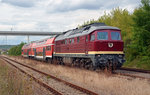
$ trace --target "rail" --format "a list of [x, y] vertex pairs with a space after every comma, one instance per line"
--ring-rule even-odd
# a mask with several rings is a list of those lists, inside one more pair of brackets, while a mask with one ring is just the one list
[[71, 83], [63, 80], [52, 75], [46, 73], [38, 70], [34, 68], [21, 63], [11, 59], [3, 56], [4, 58], [8, 58], [7, 59], [19, 64], [26, 67], [31, 69], [46, 76], [48, 76], [52, 78], [65, 84], [75, 89], [85, 93], [89, 95], [98, 95], [98, 94], [89, 90], [84, 88]]

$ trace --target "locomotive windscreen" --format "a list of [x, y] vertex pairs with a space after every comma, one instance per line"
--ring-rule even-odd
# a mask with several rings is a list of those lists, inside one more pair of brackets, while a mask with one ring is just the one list
[[100, 40], [108, 40], [108, 32], [98, 32], [97, 35], [97, 39]]
[[121, 37], [119, 32], [111, 32], [111, 40], [121, 40]]

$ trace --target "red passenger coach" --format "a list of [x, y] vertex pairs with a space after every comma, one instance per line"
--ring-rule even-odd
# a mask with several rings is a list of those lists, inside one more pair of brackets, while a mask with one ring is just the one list
[[37, 59], [46, 60], [50, 60], [52, 58], [54, 46], [54, 41], [55, 37], [50, 37], [52, 38], [43, 39], [45, 40], [36, 41], [34, 46], [32, 47], [34, 52], [34, 57]]
[[25, 45], [22, 47], [22, 56], [25, 57], [31, 57], [32, 55], [31, 48], [33, 44], [34, 43], [30, 43]]

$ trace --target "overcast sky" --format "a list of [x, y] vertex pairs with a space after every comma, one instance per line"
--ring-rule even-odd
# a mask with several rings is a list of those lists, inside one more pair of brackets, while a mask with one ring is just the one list
[[[121, 7], [119, 8], [126, 9], [132, 13], [134, 9], [140, 5], [140, 0], [0, 0], [0, 31], [6, 30], [29, 31], [44, 31], [61, 32], [69, 29], [76, 28], [80, 23], [80, 25], [87, 21], [91, 19], [97, 19], [104, 14], [104, 10], [108, 13], [114, 8]], [[7, 36], [7, 44], [18, 44], [22, 41], [26, 43], [27, 37], [23, 36]], [[2, 44], [6, 44], [6, 36], [0, 36], [0, 45]], [[30, 37], [30, 40], [34, 40], [46, 38], [44, 37]]]

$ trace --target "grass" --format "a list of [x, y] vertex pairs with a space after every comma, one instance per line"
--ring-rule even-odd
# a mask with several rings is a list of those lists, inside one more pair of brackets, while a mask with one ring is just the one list
[[126, 62], [123, 67], [137, 68], [141, 69], [150, 70], [150, 57], [146, 56], [141, 56], [143, 57], [138, 57], [132, 61], [130, 62]]
[[18, 71], [15, 69], [11, 68], [5, 64], [1, 59], [0, 62], [0, 95], [33, 95], [32, 87], [31, 82], [33, 81], [29, 81], [28, 82], [29, 78], [23, 75]]
[[129, 80], [128, 79], [123, 77], [123, 78], [118, 77], [108, 76], [103, 73], [98, 73], [86, 70], [84, 70], [76, 68], [72, 68], [65, 66], [57, 65], [43, 64], [39, 61], [24, 59], [17, 58], [15, 59], [24, 62], [22, 63], [28, 64], [45, 72], [52, 74], [65, 80], [69, 81], [73, 83], [84, 87], [94, 91], [102, 95], [149, 95], [150, 91], [150, 82], [146, 80], [135, 79]]
[[64, 76], [68, 78], [73, 82], [77, 82], [79, 86], [80, 85], [84, 85], [85, 87], [89, 87], [89, 89], [92, 89], [99, 93], [103, 93], [105, 95], [111, 95], [109, 94], [116, 95], [149, 95], [150, 91], [150, 83], [148, 81], [144, 80], [135, 79], [131, 80], [128, 80], [124, 78], [120, 78], [116, 77], [106, 76], [105, 74], [101, 73], [101, 74], [85, 70], [81, 70], [76, 68], [71, 68], [59, 66], [49, 66], [49, 67], [42, 65], [37, 65], [42, 69], [40, 70], [45, 69], [50, 72], [50, 71], [54, 73], [58, 76]]

